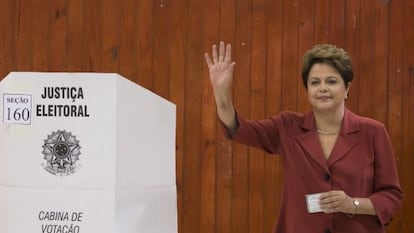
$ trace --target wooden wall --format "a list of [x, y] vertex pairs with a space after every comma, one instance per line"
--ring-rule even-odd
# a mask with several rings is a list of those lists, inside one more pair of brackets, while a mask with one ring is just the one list
[[270, 233], [279, 208], [281, 168], [278, 157], [267, 155], [260, 151], [231, 143], [223, 137], [217, 122], [215, 107], [203, 54], [210, 51], [211, 45], [221, 40], [232, 43], [234, 48], [234, 57], [237, 62], [234, 89], [234, 100], [239, 112], [245, 116], [258, 119], [274, 114], [281, 110], [305, 111], [309, 109], [305, 91], [300, 80], [300, 66], [302, 53], [315, 43], [328, 42], [345, 48], [352, 56], [356, 74], [355, 80], [352, 84], [348, 107], [357, 113], [380, 120], [388, 127], [393, 142], [402, 183], [406, 194], [403, 208], [389, 227], [389, 233], [414, 233], [414, 155], [414, 1], [410, 0], [0, 0], [0, 78], [12, 71], [72, 71], [117, 72], [177, 104], [177, 152], [178, 224], [180, 233], [214, 232], [221, 233]]

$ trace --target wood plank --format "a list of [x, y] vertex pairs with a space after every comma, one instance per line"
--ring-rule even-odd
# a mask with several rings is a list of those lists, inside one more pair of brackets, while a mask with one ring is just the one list
[[17, 24], [17, 28], [16, 59], [16, 69], [20, 71], [32, 71], [32, 60], [33, 42], [32, 44], [33, 28], [32, 22], [33, 16], [33, 5], [36, 0], [22, 0], [18, 2], [18, 19], [16, 23]]
[[152, 78], [153, 52], [153, 46], [154, 34], [153, 30], [154, 26], [153, 14], [155, 1], [138, 0], [138, 8], [136, 14], [138, 18], [137, 39], [137, 71], [138, 75], [135, 80], [141, 85], [146, 88], [152, 90], [153, 85], [152, 82]]
[[177, 0], [169, 3], [173, 5], [169, 9], [169, 17], [170, 21], [169, 34], [171, 38], [175, 38], [174, 40], [170, 40], [169, 44], [170, 60], [170, 89], [169, 94], [170, 92], [169, 100], [176, 104], [176, 131], [176, 180], [177, 192], [178, 232], [182, 232], [184, 219], [183, 215], [184, 201], [184, 194], [183, 190], [184, 180], [184, 170], [186, 169], [184, 166], [184, 127], [185, 91], [186, 57], [186, 46], [187, 22], [186, 18], [187, 12], [187, 0]]
[[18, 24], [17, 23], [19, 1], [13, 1], [9, 0], [7, 1], [0, 1], [0, 15], [2, 16], [2, 20], [0, 20], [0, 32], [2, 35], [2, 39], [0, 42], [0, 81], [11, 71], [16, 70], [16, 43], [17, 37], [16, 39], [17, 32], [16, 34]]
[[[251, 9], [253, 4], [252, 0], [236, 1], [236, 15], [235, 42], [233, 46], [233, 57], [236, 62], [235, 75], [233, 82], [233, 88], [234, 104], [237, 112], [242, 116], [249, 117], [250, 107], [250, 70], [252, 39], [252, 13]], [[233, 142], [233, 148], [232, 171], [233, 176], [232, 181], [232, 187], [231, 226], [232, 232], [245, 233], [249, 233], [249, 201], [248, 188], [249, 166], [248, 161], [249, 156], [248, 147]]]
[[84, 0], [70, 0], [68, 4], [67, 15], [67, 48], [67, 70], [71, 72], [82, 71], [88, 71], [88, 65], [87, 42], [85, 39], [85, 24], [89, 23], [85, 19], [85, 15]]
[[283, 1], [268, 1], [267, 14], [267, 31], [266, 70], [266, 115], [270, 116], [278, 114], [282, 109], [282, 96], [281, 92], [282, 88], [282, 67], [283, 39], [283, 21], [284, 13], [279, 9], [283, 8]]
[[49, 53], [49, 71], [62, 71], [66, 70], [67, 64], [67, 58], [66, 54], [67, 50], [67, 20], [68, 0], [55, 0], [51, 2], [49, 15], [50, 17], [50, 37], [49, 45], [50, 43]]
[[85, 26], [84, 37], [86, 45], [87, 50], [85, 50], [88, 61], [86, 70], [92, 72], [103, 71], [102, 45], [102, 26], [103, 26], [101, 22], [102, 18], [102, 1], [96, 0], [94, 1], [84, 1], [84, 19], [86, 23]]
[[[372, 70], [373, 70], [371, 87], [370, 88], [375, 90], [375, 95], [370, 95], [374, 97], [371, 103], [369, 103], [369, 107], [376, 106], [371, 110], [375, 118], [383, 123], [387, 126], [387, 113], [388, 107], [387, 102], [388, 94], [387, 90], [388, 82], [388, 67], [387, 65], [388, 61], [389, 33], [389, 13], [389, 6], [380, 2], [376, 1], [375, 5], [371, 4], [371, 8], [375, 9], [375, 21], [373, 26], [375, 29], [375, 39], [372, 43], [374, 44], [374, 64]], [[372, 66], [372, 60], [371, 62], [371, 68]]]
[[[266, 64], [266, 110], [265, 115], [270, 116], [275, 115], [281, 111], [281, 102], [282, 98], [281, 94], [282, 68], [282, 53], [283, 31], [282, 32], [283, 12], [279, 10], [283, 8], [283, 1], [268, 1], [267, 12], [267, 41]], [[266, 155], [264, 163], [264, 209], [263, 213], [264, 219], [264, 232], [272, 232], [279, 212], [282, 182], [281, 180], [282, 174], [282, 170], [280, 156], [276, 155]]]
[[352, 60], [354, 75], [354, 79], [352, 82], [351, 86], [346, 103], [346, 107], [358, 114], [359, 100], [359, 85], [360, 77], [363, 77], [361, 73], [359, 73], [359, 49], [360, 19], [360, 0], [348, 0], [346, 4], [346, 8], [345, 35], [345, 46], [344, 48], [348, 53]]
[[33, 57], [32, 64], [33, 70], [38, 71], [49, 71], [50, 49], [50, 41], [51, 15], [51, 11], [52, 3], [49, 1], [37, 1], [33, 3], [33, 36], [33, 44], [32, 51]]
[[315, 44], [314, 39], [317, 33], [315, 30], [317, 23], [315, 19], [315, 1], [301, 0], [299, 4], [300, 8], [299, 11], [299, 24], [298, 45], [297, 64], [298, 70], [298, 74], [296, 78], [298, 79], [297, 85], [298, 97], [298, 112], [308, 112], [311, 108], [308, 98], [307, 91], [303, 83], [301, 74], [303, 63], [303, 57], [304, 53], [308, 50]]
[[[403, 56], [405, 48], [404, 43], [404, 36], [402, 32], [394, 34], [392, 28], [404, 28], [403, 21], [404, 23], [404, 14], [401, 13], [405, 7], [401, 1], [395, 1], [390, 4], [389, 34], [390, 32], [393, 36], [389, 36], [389, 50], [387, 62], [388, 70], [388, 83], [387, 87], [388, 95], [388, 113], [387, 117], [388, 121], [387, 123], [391, 141], [392, 142], [399, 170], [401, 183], [404, 188], [407, 181], [401, 174], [404, 174], [404, 156], [402, 148], [403, 130], [402, 105], [403, 101], [402, 97], [403, 87], [403, 75], [402, 71], [403, 61]], [[403, 232], [404, 224], [398, 221], [393, 221], [389, 227], [389, 228], [394, 230], [389, 232]], [[409, 210], [405, 207], [405, 203], [403, 206], [403, 211]]]
[[169, 1], [160, 1], [154, 5], [154, 17], [153, 15], [154, 26], [153, 31], [154, 35], [154, 39], [152, 42], [154, 56], [153, 57], [153, 65], [152, 69], [153, 79], [153, 91], [159, 95], [165, 98], [169, 97], [169, 87], [170, 81], [168, 73], [169, 73], [169, 60], [170, 62], [169, 53], [169, 41], [173, 38], [170, 38], [168, 32], [169, 14], [168, 8], [172, 6]]
[[345, 45], [345, 38], [346, 16], [346, 5], [348, 1], [346, 0], [336, 0], [334, 1], [330, 1], [331, 5], [331, 9], [329, 14], [330, 15], [326, 16], [330, 18], [330, 27], [329, 42], [336, 45], [340, 47], [344, 47]]
[[316, 44], [327, 43], [332, 43], [330, 40], [331, 28], [330, 23], [331, 25], [331, 21], [326, 19], [329, 18], [330, 20], [331, 4], [334, 1], [328, 0], [315, 0], [314, 8], [314, 20], [315, 24], [314, 31], [315, 29], [314, 39]]
[[297, 111], [298, 107], [298, 91], [297, 89], [300, 75], [298, 65], [298, 49], [297, 45], [298, 41], [298, 32], [297, 27], [299, 24], [299, 4], [296, 2], [288, 1], [288, 0], [284, 2], [283, 10], [284, 14], [283, 25], [283, 49], [282, 82], [282, 109], [284, 110]]
[[[221, 124], [217, 122], [216, 127], [218, 132], [216, 139], [217, 143], [216, 158], [216, 222], [216, 228], [214, 232], [223, 233], [231, 232], [232, 212], [232, 180], [233, 176], [232, 169], [232, 162], [233, 154], [231, 141], [227, 139], [221, 129]], [[230, 42], [233, 46], [236, 24], [236, 8], [237, 0], [228, 0], [226, 1], [219, 1], [218, 10], [220, 11], [219, 20], [219, 39], [224, 41], [226, 44]], [[232, 47], [232, 52], [234, 52], [234, 47]]]
[[372, 95], [372, 88], [378, 80], [375, 79], [374, 74], [372, 67], [372, 63], [375, 59], [374, 48], [376, 38], [375, 37], [375, 8], [371, 6], [373, 5], [375, 0], [370, 0], [368, 1], [361, 1], [360, 10], [361, 11], [360, 18], [359, 38], [360, 48], [358, 55], [360, 59], [358, 63], [359, 63], [359, 69], [357, 79], [358, 77], [359, 85], [358, 89], [359, 95], [358, 99], [359, 105], [358, 113], [361, 115], [373, 118], [379, 117], [375, 115], [374, 109], [372, 103], [375, 103], [376, 95]]
[[414, 218], [414, 211], [412, 207], [414, 203], [413, 197], [414, 189], [413, 173], [412, 164], [414, 164], [414, 159], [412, 155], [414, 150], [414, 138], [413, 134], [414, 130], [414, 68], [414, 47], [413, 49], [414, 34], [413, 30], [414, 26], [414, 1], [402, 1], [401, 5], [403, 7], [399, 13], [404, 15], [402, 19], [403, 27], [398, 32], [403, 35], [403, 42], [402, 46], [403, 50], [403, 64], [401, 72], [403, 77], [402, 84], [403, 89], [402, 92], [402, 124], [401, 149], [400, 164], [400, 171], [401, 181], [406, 195], [404, 199], [403, 209], [401, 213], [403, 218], [399, 225], [401, 227], [400, 232], [408, 232], [414, 230], [414, 225], [411, 220]]
[[136, 67], [137, 59], [137, 44], [135, 43], [137, 39], [137, 18], [136, 14], [138, 5], [136, 0], [125, 0], [120, 3], [120, 28], [119, 65], [119, 70], [120, 74], [136, 82], [137, 76], [137, 71]]
[[184, 153], [185, 155], [183, 164], [186, 169], [184, 170], [183, 191], [184, 192], [183, 199], [185, 204], [183, 207], [183, 233], [200, 232], [200, 220], [201, 214], [200, 191], [201, 187], [200, 182], [201, 175], [200, 170], [201, 162], [199, 154], [201, 143], [200, 138], [201, 132], [200, 128], [201, 116], [201, 97], [202, 89], [200, 75], [203, 71], [204, 61], [202, 58], [204, 53], [203, 48], [203, 30], [200, 24], [203, 18], [203, 0], [193, 0], [188, 2], [187, 9], [192, 14], [187, 14], [187, 26], [188, 28], [186, 49], [187, 53], [186, 60], [187, 65], [186, 70], [185, 91], [186, 95], [185, 104], [184, 127]]
[[[266, 47], [267, 43], [266, 18], [266, 0], [253, 0], [252, 25], [252, 54], [250, 80], [251, 85], [250, 90], [250, 119], [261, 119], [265, 118], [265, 110], [266, 102], [265, 98], [266, 90]], [[264, 151], [251, 148], [249, 150], [249, 226], [250, 232], [264, 232], [264, 164]]]
[[119, 68], [120, 39], [120, 16], [120, 5], [118, 0], [106, 0], [102, 1], [101, 16], [100, 25], [102, 29], [101, 34], [102, 46], [101, 50], [102, 62], [102, 72], [118, 72]]
[[[221, 219], [215, 215], [219, 215], [220, 201], [217, 194], [218, 185], [216, 181], [219, 177], [216, 165], [216, 161], [221, 155], [215, 152], [221, 147], [216, 137], [216, 129], [217, 115], [215, 102], [209, 77], [207, 65], [204, 63], [202, 67], [203, 74], [201, 82], [202, 86], [201, 107], [201, 134], [200, 138], [201, 144], [200, 152], [201, 168], [200, 180], [201, 184], [200, 199], [201, 212], [200, 215], [200, 233], [216, 232], [219, 227], [216, 221]], [[211, 46], [218, 43], [219, 19], [220, 6], [218, 1], [209, 1], [204, 3], [203, 22], [203, 30], [204, 38], [203, 49], [211, 55]]]

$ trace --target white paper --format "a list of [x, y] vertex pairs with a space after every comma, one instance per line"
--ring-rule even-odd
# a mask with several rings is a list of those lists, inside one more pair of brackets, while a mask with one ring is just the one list
[[307, 204], [307, 209], [309, 213], [315, 213], [322, 212], [324, 211], [320, 208], [319, 201], [320, 195], [323, 193], [315, 193], [313, 194], [309, 194], [305, 195]]

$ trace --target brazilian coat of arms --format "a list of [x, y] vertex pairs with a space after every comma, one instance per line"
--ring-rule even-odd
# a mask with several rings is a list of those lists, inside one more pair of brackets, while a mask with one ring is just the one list
[[43, 149], [42, 153], [43, 153], [45, 162], [43, 165], [45, 170], [54, 175], [61, 176], [65, 176], [70, 175], [77, 171], [79, 167], [78, 161], [81, 153], [80, 151], [81, 147], [78, 140], [76, 138], [72, 133], [65, 130], [59, 130], [47, 136], [47, 139], [44, 140]]

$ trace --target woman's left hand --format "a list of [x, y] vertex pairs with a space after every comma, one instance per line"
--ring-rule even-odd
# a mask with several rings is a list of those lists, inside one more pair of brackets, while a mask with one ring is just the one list
[[341, 190], [337, 191], [331, 191], [321, 194], [319, 203], [322, 210], [326, 213], [337, 213], [335, 212], [351, 213], [355, 207], [353, 205], [353, 199], [349, 196], [344, 192], [344, 191]]

